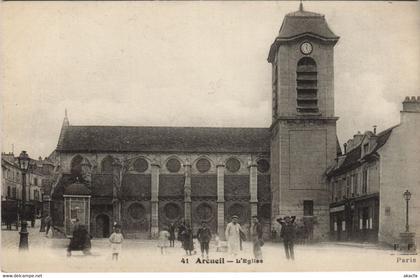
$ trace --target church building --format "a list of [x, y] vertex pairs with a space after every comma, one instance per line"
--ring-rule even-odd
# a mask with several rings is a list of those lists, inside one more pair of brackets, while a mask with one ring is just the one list
[[286, 15], [279, 32], [269, 51], [268, 60], [272, 68], [272, 125], [266, 128], [226, 128], [130, 126], [72, 126], [66, 114], [56, 149], [53, 154], [56, 165], [57, 179], [51, 192], [51, 203], [50, 208], [54, 223], [68, 235], [76, 219], [87, 226], [94, 237], [108, 237], [114, 222], [121, 223], [124, 234], [132, 238], [155, 238], [160, 228], [185, 219], [196, 230], [202, 221], [206, 221], [213, 232], [223, 237], [225, 228], [232, 215], [238, 215], [240, 224], [249, 232], [252, 215], [258, 215], [263, 225], [265, 237], [269, 237], [272, 229], [277, 227], [276, 218], [294, 214], [299, 222], [310, 227], [310, 237], [315, 240], [327, 239], [329, 230], [329, 195], [325, 172], [334, 161], [340, 149], [337, 143], [334, 107], [334, 47], [339, 38], [330, 29], [323, 15], [305, 11], [301, 5], [299, 10]]

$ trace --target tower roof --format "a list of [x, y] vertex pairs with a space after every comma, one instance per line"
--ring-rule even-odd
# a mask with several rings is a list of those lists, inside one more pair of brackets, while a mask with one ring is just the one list
[[275, 40], [271, 46], [269, 55], [268, 60], [270, 63], [274, 61], [274, 56], [276, 52], [278, 47], [281, 43], [293, 40], [303, 36], [310, 36], [315, 37], [324, 41], [337, 42], [339, 38], [329, 27], [327, 23], [324, 15], [317, 13], [306, 11], [303, 8], [302, 3], [299, 10], [288, 14], [285, 16], [278, 35]]
[[324, 15], [312, 12], [302, 10], [298, 10], [300, 11], [293, 12], [286, 15], [283, 21], [283, 23], [280, 29], [278, 38], [285, 40], [288, 40], [304, 34], [311, 34], [317, 36], [321, 38], [326, 39], [338, 40], [339, 37], [335, 35], [329, 27], [325, 19]]

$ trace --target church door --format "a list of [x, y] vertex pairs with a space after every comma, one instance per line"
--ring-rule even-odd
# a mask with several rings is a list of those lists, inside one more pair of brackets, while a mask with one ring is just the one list
[[104, 214], [100, 214], [102, 215], [97, 216], [96, 221], [96, 236], [100, 238], [106, 238], [110, 236], [110, 230], [109, 225], [110, 227], [110, 221], [108, 216]]

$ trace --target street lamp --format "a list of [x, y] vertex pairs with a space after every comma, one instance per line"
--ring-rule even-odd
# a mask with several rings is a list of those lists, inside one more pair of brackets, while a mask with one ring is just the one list
[[408, 211], [408, 205], [409, 201], [411, 198], [411, 194], [407, 189], [403, 194], [404, 198], [406, 201], [406, 232], [409, 232], [409, 222], [408, 218], [409, 220]]
[[29, 168], [29, 157], [26, 151], [22, 151], [18, 158], [19, 166], [22, 172], [22, 198], [20, 214], [21, 222], [21, 231], [19, 232], [20, 236], [19, 245], [19, 250], [27, 250], [28, 248], [28, 238], [27, 223], [25, 219], [25, 215], [26, 195], [26, 174]]

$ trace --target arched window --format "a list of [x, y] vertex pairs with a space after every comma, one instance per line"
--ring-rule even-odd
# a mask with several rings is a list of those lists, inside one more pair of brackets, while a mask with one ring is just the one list
[[108, 173], [108, 174], [113, 172], [113, 158], [110, 156], [108, 156], [104, 158], [101, 163], [101, 169], [102, 173]]
[[298, 61], [297, 68], [297, 112], [304, 113], [316, 113], [320, 110], [318, 108], [317, 89], [317, 69], [316, 62], [312, 58], [308, 57], [304, 57]]
[[82, 174], [82, 166], [83, 157], [79, 155], [78, 155], [74, 157], [71, 162], [71, 173], [74, 178], [79, 177], [77, 178], [81, 178]]

